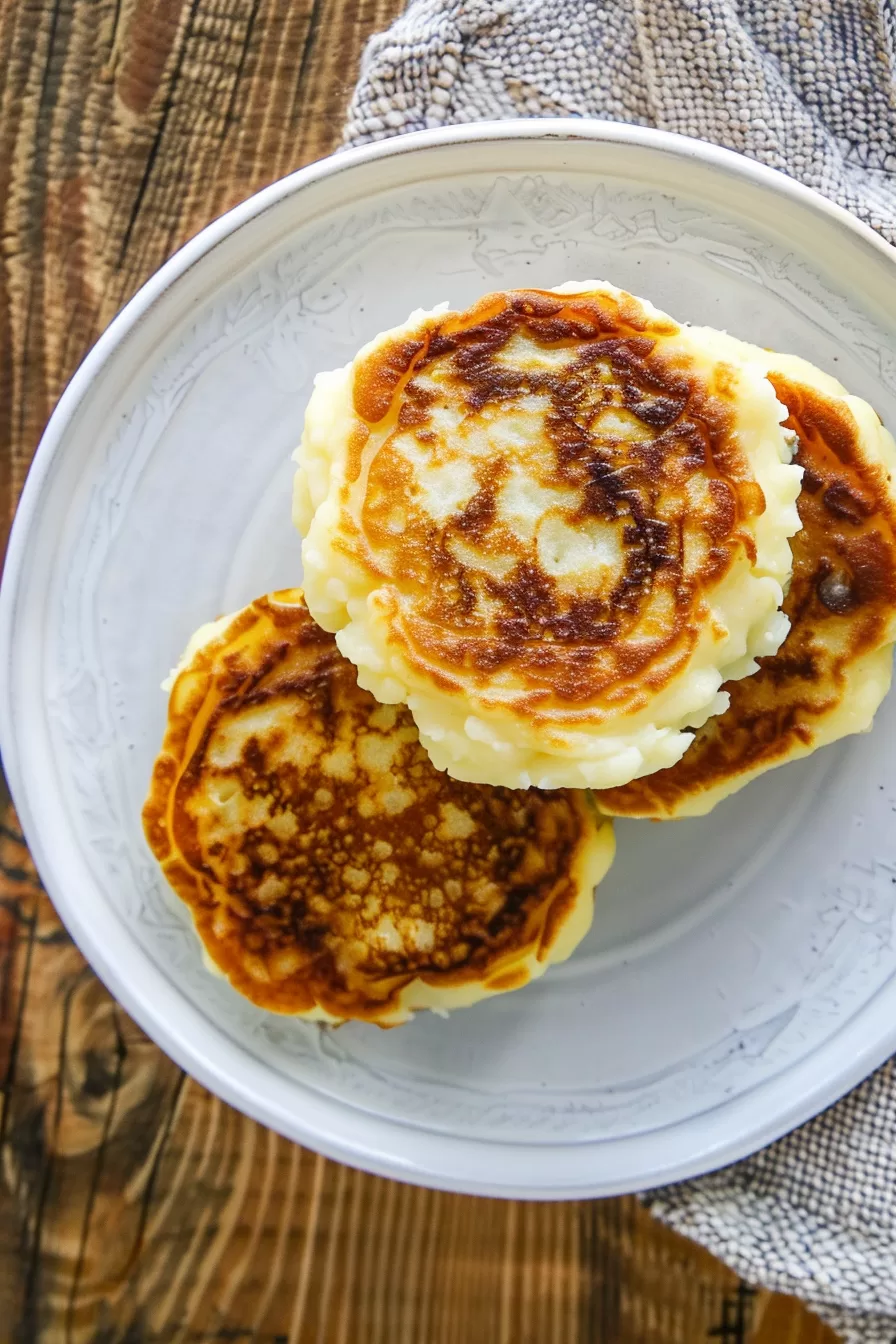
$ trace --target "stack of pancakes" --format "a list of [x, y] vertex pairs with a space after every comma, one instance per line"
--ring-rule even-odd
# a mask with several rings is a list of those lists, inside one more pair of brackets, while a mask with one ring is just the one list
[[868, 726], [889, 685], [896, 622], [896, 446], [871, 408], [804, 360], [768, 353], [710, 329], [684, 328], [646, 302], [604, 284], [490, 294], [464, 312], [419, 312], [363, 349], [346, 368], [317, 377], [298, 458], [293, 517], [302, 534], [306, 589], [277, 593], [197, 632], [173, 678], [167, 733], [143, 816], [148, 838], [172, 886], [189, 906], [211, 964], [260, 1006], [336, 1023], [355, 1017], [392, 1026], [423, 1007], [442, 1011], [519, 987], [574, 950], [591, 923], [594, 888], [613, 860], [612, 815], [664, 818], [701, 814], [766, 770]]

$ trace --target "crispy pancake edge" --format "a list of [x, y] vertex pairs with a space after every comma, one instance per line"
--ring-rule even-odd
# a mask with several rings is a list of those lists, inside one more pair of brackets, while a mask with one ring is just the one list
[[[208, 692], [223, 658], [262, 621], [278, 614], [305, 610], [299, 590], [287, 590], [259, 600], [235, 615], [204, 627], [194, 638], [173, 677], [169, 719], [162, 751], [157, 759], [143, 815], [147, 839], [172, 888], [190, 910], [209, 967], [229, 979], [236, 989], [263, 1007], [334, 1024], [350, 1015], [332, 1011], [333, 1005], [316, 1001], [301, 1009], [285, 1007], [242, 976], [235, 979], [231, 967], [217, 964], [209, 923], [209, 900], [202, 876], [185, 859], [173, 837], [170, 811], [174, 794], [192, 756], [198, 712], [208, 715]], [[570, 867], [564, 875], [562, 887], [543, 900], [526, 924], [526, 937], [491, 962], [486, 976], [464, 978], [463, 971], [409, 977], [388, 1001], [374, 1003], [371, 1011], [349, 1014], [387, 1026], [406, 1021], [415, 1010], [425, 1008], [445, 1011], [514, 989], [544, 973], [548, 965], [566, 958], [588, 930], [593, 912], [593, 891], [612, 863], [614, 845], [611, 827], [600, 819], [586, 795], [567, 795], [582, 827]], [[338, 659], [332, 637], [317, 629], [308, 617], [308, 639]]]
[[[382, 701], [409, 703], [432, 760], [457, 778], [510, 785], [575, 786], [628, 777], [676, 760], [689, 741], [680, 730], [711, 710], [722, 676], [706, 677], [717, 658], [708, 644], [679, 698], [664, 694], [658, 678], [662, 657], [648, 676], [630, 667], [618, 685], [628, 687], [625, 705], [615, 690], [602, 709], [585, 672], [584, 649], [572, 649], [572, 661], [565, 665], [566, 624], [560, 639], [500, 650], [458, 634], [447, 661], [438, 632], [421, 623], [415, 633], [401, 633], [409, 620], [384, 571], [378, 588], [376, 561], [356, 525], [337, 502], [339, 466], [324, 467], [308, 452], [295, 479], [295, 523], [306, 535], [304, 553], [309, 571], [331, 576], [321, 588], [315, 581], [316, 603], [323, 602], [323, 587], [332, 596], [314, 614], [329, 629], [338, 630], [341, 650], [359, 667], [360, 681]], [[334, 424], [334, 434], [360, 437], [349, 449], [348, 478], [359, 472], [372, 417], [385, 415], [396, 389], [408, 382], [428, 341], [436, 344], [456, 327], [501, 317], [510, 300], [537, 309], [539, 304], [586, 309], [594, 296], [616, 303], [636, 342], [646, 332], [678, 340], [688, 350], [689, 333], [646, 302], [604, 285], [590, 293], [584, 285], [574, 291], [512, 291], [486, 296], [464, 314], [417, 314], [405, 327], [379, 338], [345, 371], [320, 376], [320, 387], [355, 376], [354, 401], [366, 419]], [[728, 677], [743, 675], [753, 666], [751, 656], [777, 646], [785, 630], [776, 613], [782, 597], [780, 581], [754, 575], [750, 582], [767, 582], [761, 621], [775, 624], [775, 642], [747, 647], [720, 664]], [[523, 651], [533, 666], [531, 688], [505, 691], [498, 684]], [[609, 765], [600, 744], [617, 726], [619, 735], [632, 735], [632, 752], [623, 744]], [[694, 651], [686, 648], [678, 661], [666, 659], [665, 676], [672, 684]], [[366, 555], [355, 592], [351, 557], [358, 546]], [[533, 619], [541, 620], [537, 585], [513, 601], [534, 602]], [[339, 516], [345, 535], [334, 533], [334, 554], [328, 557], [326, 535]], [[782, 535], [781, 582], [789, 569], [789, 549]], [[596, 750], [577, 747], [579, 736], [596, 739]], [[468, 509], [470, 527], [479, 527], [481, 509], [474, 518]], [[728, 604], [739, 613], [745, 603], [732, 597]], [[769, 405], [778, 406], [769, 386], [764, 383]], [[486, 661], [470, 685], [479, 656]], [[588, 611], [587, 629], [595, 629], [594, 612]], [[701, 687], [697, 708], [691, 704], [697, 684]], [[792, 498], [797, 483], [788, 475]], [[554, 671], [545, 660], [561, 661]], [[738, 582], [748, 583], [749, 567]], [[589, 322], [601, 322], [589, 309]]]
[[[868, 403], [847, 393], [840, 383], [804, 360], [743, 345], [744, 355], [766, 370], [790, 413], [786, 423], [800, 435], [799, 458], [806, 470], [799, 506], [807, 528], [794, 540], [796, 559], [793, 585], [784, 604], [792, 619], [791, 633], [776, 656], [764, 659], [755, 677], [731, 687], [732, 707], [697, 733], [694, 744], [676, 766], [618, 789], [595, 793], [598, 806], [609, 815], [669, 819], [703, 815], [768, 770], [805, 757], [843, 737], [867, 731], [890, 685], [896, 627], [896, 445]], [[835, 699], [813, 700], [811, 636], [813, 613], [821, 636], [841, 618], [855, 626], [848, 654], [833, 658], [822, 674]], [[719, 752], [736, 751], [737, 724], [754, 725], [739, 769]], [[767, 705], [775, 686], [787, 698], [774, 725]], [[822, 554], [815, 553], [822, 532], [826, 540]], [[852, 575], [851, 585], [841, 582], [840, 575]]]

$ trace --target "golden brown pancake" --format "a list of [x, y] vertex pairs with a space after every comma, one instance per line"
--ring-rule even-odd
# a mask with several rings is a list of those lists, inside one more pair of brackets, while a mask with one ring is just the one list
[[788, 409], [787, 425], [797, 434], [804, 475], [798, 506], [804, 529], [793, 538], [793, 579], [783, 607], [791, 622], [790, 634], [776, 655], [759, 659], [760, 670], [750, 678], [728, 685], [730, 707], [699, 730], [692, 746], [675, 766], [596, 796], [599, 807], [609, 814], [661, 818], [702, 815], [764, 771], [801, 757], [845, 735], [867, 730], [891, 680], [892, 644], [896, 635], [896, 500], [893, 477], [896, 466], [896, 445], [868, 404], [846, 394], [840, 384], [801, 359], [742, 347], [745, 355], [767, 369], [778, 396]]
[[520, 987], [572, 951], [591, 924], [594, 888], [613, 860], [613, 831], [582, 792], [522, 793], [456, 782], [430, 765], [406, 708], [380, 705], [357, 685], [355, 670], [338, 652], [333, 638], [313, 623], [298, 589], [273, 594], [197, 633], [174, 679], [166, 733], [143, 814], [146, 836], [172, 887], [189, 907], [208, 957], [236, 989], [263, 1008], [335, 1022], [356, 1018], [394, 1026], [418, 1008], [446, 1010]]
[[698, 338], [646, 302], [606, 285], [563, 291], [510, 291], [488, 295], [465, 312], [416, 314], [405, 326], [376, 339], [345, 369], [319, 376], [307, 413], [295, 497], [309, 609], [359, 669], [359, 681], [381, 701], [407, 703], [432, 761], [455, 777], [522, 788], [618, 784], [677, 760], [691, 740], [687, 730], [718, 710], [721, 683], [752, 671], [756, 654], [774, 652], [787, 630], [779, 609], [791, 563], [788, 538], [796, 529], [799, 474], [780, 423], [784, 413], [763, 375], [716, 356], [712, 336]]

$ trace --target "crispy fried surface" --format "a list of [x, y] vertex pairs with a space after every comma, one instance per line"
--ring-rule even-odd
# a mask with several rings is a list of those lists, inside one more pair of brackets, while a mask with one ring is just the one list
[[776, 656], [760, 659], [760, 671], [748, 679], [728, 685], [730, 708], [698, 731], [694, 744], [676, 766], [596, 796], [600, 807], [611, 814], [658, 817], [700, 815], [763, 771], [800, 757], [846, 734], [866, 730], [891, 681], [892, 642], [896, 636], [896, 506], [892, 476], [896, 460], [896, 448], [871, 408], [802, 360], [757, 352], [789, 414], [786, 424], [799, 435], [798, 461], [805, 469], [798, 506], [804, 529], [793, 539], [793, 579], [783, 608], [792, 622], [788, 637]]
[[315, 618], [329, 627], [378, 699], [408, 702], [433, 761], [456, 776], [517, 786], [613, 782], [676, 759], [688, 741], [679, 730], [711, 709], [723, 675], [742, 675], [754, 653], [776, 648], [784, 630], [776, 614], [791, 562], [786, 538], [795, 529], [798, 474], [787, 464], [780, 409], [767, 382], [714, 358], [672, 320], [634, 297], [608, 288], [580, 293], [513, 291], [487, 296], [465, 313], [430, 315], [376, 341], [348, 369], [320, 380], [309, 408], [297, 490], [296, 523], [305, 531], [306, 594]]
[[355, 670], [338, 652], [334, 639], [313, 624], [299, 592], [290, 590], [261, 599], [212, 631], [211, 640], [194, 649], [173, 684], [167, 733], [143, 815], [147, 837], [174, 890], [189, 905], [208, 956], [237, 989], [265, 1008], [338, 1020], [364, 1018], [386, 1024], [402, 1020], [417, 1006], [451, 1008], [526, 983], [551, 960], [566, 956], [590, 925], [593, 889], [612, 859], [612, 835], [580, 794], [514, 793], [459, 783], [432, 768], [405, 708], [379, 705], [357, 686]]

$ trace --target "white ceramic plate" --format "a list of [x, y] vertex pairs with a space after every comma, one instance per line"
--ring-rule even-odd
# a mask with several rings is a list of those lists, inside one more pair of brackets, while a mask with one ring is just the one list
[[194, 935], [146, 850], [138, 816], [166, 714], [159, 684], [195, 626], [270, 589], [300, 581], [300, 545], [289, 524], [290, 462], [314, 372], [343, 363], [372, 334], [444, 299], [461, 306], [489, 288], [602, 276], [685, 318], [820, 362], [896, 426], [896, 271], [886, 246], [845, 214], [784, 178], [720, 149], [646, 130], [597, 122], [512, 122], [428, 133], [338, 156], [276, 184], [212, 225], [162, 269], [107, 331], [65, 393], [41, 446], [18, 513], [2, 595], [2, 727], [5, 762], [26, 833], [49, 891], [86, 956], [136, 1019], [183, 1066], [242, 1110], [325, 1153], [378, 1172], [450, 1189], [535, 1197], [584, 1196], [642, 1188], [706, 1170], [749, 1153], [837, 1098], [896, 1048], [895, 699], [884, 703], [873, 732], [769, 775], [701, 821], [618, 825], [619, 860], [600, 893], [594, 929], [575, 957], [536, 986], [445, 1020], [422, 1018], [394, 1033], [357, 1025], [333, 1032], [258, 1012], [203, 969]]

